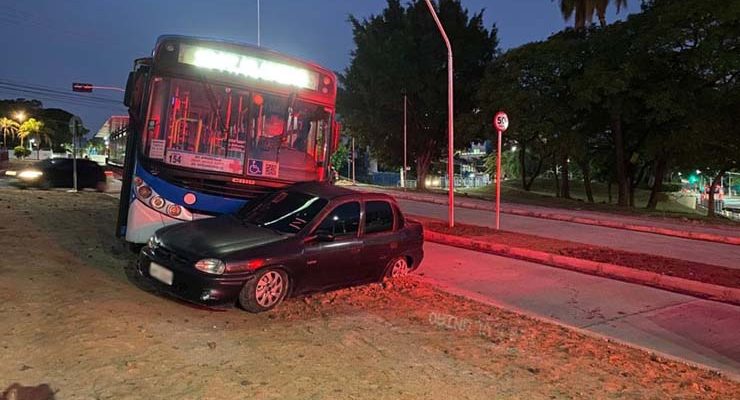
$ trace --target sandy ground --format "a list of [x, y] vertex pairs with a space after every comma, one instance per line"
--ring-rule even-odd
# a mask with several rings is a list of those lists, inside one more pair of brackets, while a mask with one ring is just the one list
[[602, 398], [649, 399], [738, 398], [740, 384], [717, 375], [495, 308], [445, 294], [412, 278], [384, 285], [374, 285], [288, 301], [273, 312], [253, 315], [237, 309], [221, 312], [202, 310], [147, 291], [126, 278], [132, 258], [113, 237], [116, 199], [100, 193], [0, 189], [0, 376], [0, 395], [24, 386], [53, 391], [56, 399], [341, 399], [499, 399], [598, 399]]

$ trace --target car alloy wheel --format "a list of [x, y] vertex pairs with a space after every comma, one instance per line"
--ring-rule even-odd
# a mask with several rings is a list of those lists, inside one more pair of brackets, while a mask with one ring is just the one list
[[248, 311], [256, 313], [266, 311], [276, 306], [283, 300], [287, 293], [288, 289], [288, 278], [284, 271], [277, 269], [267, 269], [258, 274], [255, 278], [246, 283], [239, 295], [239, 304]]
[[274, 306], [282, 297], [285, 287], [283, 277], [276, 271], [268, 271], [258, 280], [256, 288], [256, 297], [257, 303], [263, 307], [268, 308]]
[[407, 261], [405, 257], [398, 257], [391, 262], [388, 274], [389, 277], [394, 278], [403, 276], [408, 275], [410, 270]]

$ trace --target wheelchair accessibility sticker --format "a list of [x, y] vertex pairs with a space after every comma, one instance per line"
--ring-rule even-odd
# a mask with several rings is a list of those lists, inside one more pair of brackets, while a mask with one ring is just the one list
[[247, 175], [250, 175], [268, 177], [278, 177], [279, 163], [275, 162], [262, 160], [248, 159]]

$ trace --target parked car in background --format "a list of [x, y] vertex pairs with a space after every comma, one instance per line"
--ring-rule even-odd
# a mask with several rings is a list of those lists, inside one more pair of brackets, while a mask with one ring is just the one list
[[368, 283], [406, 274], [418, 267], [423, 257], [423, 235], [421, 223], [405, 219], [395, 201], [387, 195], [363, 193], [323, 183], [300, 183], [250, 202], [236, 214], [204, 219], [168, 226], [157, 231], [141, 251], [137, 266], [139, 275], [164, 291], [182, 299], [212, 307], [237, 304], [251, 312], [262, 312], [275, 307], [286, 297]]
[[[5, 175], [15, 176], [21, 185], [29, 187], [35, 187], [46, 189], [54, 187], [73, 188], [73, 159], [67, 158], [53, 158], [40, 161], [33, 164], [18, 171], [7, 171]], [[101, 191], [105, 191], [107, 184], [107, 178], [102, 167], [93, 161], [85, 159], [77, 159], [77, 185], [78, 189], [91, 188]]]

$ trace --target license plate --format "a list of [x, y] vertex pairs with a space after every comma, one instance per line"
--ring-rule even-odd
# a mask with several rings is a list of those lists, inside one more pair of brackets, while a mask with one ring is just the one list
[[154, 278], [168, 285], [172, 285], [173, 281], [173, 272], [170, 270], [156, 263], [152, 262], [149, 267], [149, 274]]

